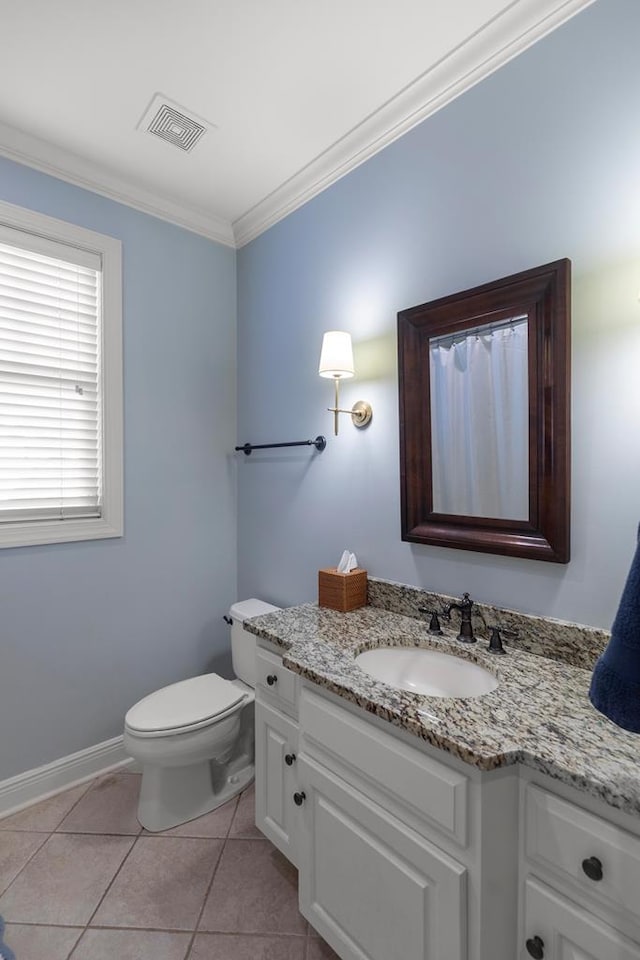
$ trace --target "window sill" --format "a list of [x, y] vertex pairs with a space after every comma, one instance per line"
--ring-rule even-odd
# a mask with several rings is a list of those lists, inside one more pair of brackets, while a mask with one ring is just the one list
[[122, 522], [111, 522], [105, 518], [85, 518], [81, 519], [55, 520], [8, 523], [0, 525], [0, 549], [4, 548], [99, 539], [120, 537], [124, 534]]

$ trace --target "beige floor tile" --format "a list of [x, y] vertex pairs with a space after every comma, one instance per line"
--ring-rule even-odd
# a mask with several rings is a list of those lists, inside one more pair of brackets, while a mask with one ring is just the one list
[[242, 793], [240, 797], [235, 815], [229, 832], [229, 836], [235, 838], [260, 839], [264, 839], [263, 834], [259, 831], [255, 825], [255, 789], [253, 783], [249, 788]]
[[205, 815], [189, 822], [162, 832], [150, 834], [148, 830], [143, 831], [143, 835], [188, 837], [199, 838], [225, 838], [229, 831], [239, 798], [234, 798], [228, 802]]
[[72, 955], [71, 960], [184, 960], [191, 937], [191, 933], [176, 933], [124, 930], [98, 930], [90, 928], [86, 931]]
[[302, 936], [256, 936], [232, 934], [197, 934], [189, 960], [305, 960], [306, 938]]
[[10, 887], [0, 898], [0, 912], [7, 922], [70, 925], [83, 925], [87, 923], [108, 886], [134, 842], [132, 838], [53, 834], [42, 846]]
[[125, 773], [112, 773], [98, 779], [91, 788], [79, 801], [57, 828], [59, 832], [133, 835], [137, 835], [142, 829], [136, 816], [141, 775]]
[[328, 944], [323, 940], [317, 937], [310, 937], [308, 941], [306, 960], [339, 960], [338, 956]]
[[5, 941], [15, 954], [17, 960], [63, 960], [67, 960], [82, 931], [81, 927], [60, 927], [14, 924], [8, 924], [5, 933]]
[[99, 926], [139, 927], [153, 929], [194, 930], [209, 883], [223, 846], [223, 840], [141, 836], [136, 842], [135, 847], [94, 917], [92, 924]]
[[0, 832], [0, 894], [4, 892], [36, 852], [46, 841], [47, 835], [39, 833], [15, 832]]
[[215, 932], [306, 934], [306, 922], [298, 911], [297, 872], [267, 840], [228, 839], [207, 900], [200, 925], [200, 930]]
[[0, 821], [0, 830], [16, 830], [53, 832], [75, 804], [90, 787], [91, 783], [87, 782], [27, 808]]

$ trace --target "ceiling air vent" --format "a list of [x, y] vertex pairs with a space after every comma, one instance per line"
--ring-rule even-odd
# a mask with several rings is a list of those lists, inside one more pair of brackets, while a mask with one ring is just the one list
[[187, 115], [179, 105], [160, 94], [156, 94], [137, 126], [138, 129], [148, 132], [174, 145], [185, 152], [190, 152], [209, 127], [213, 126], [200, 118], [196, 120], [193, 116]]

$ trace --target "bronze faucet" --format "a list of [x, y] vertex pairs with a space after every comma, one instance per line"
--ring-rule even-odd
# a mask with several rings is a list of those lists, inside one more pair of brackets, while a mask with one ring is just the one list
[[473, 627], [471, 617], [473, 602], [470, 598], [469, 594], [465, 592], [462, 599], [459, 603], [450, 603], [445, 606], [442, 612], [442, 616], [451, 621], [450, 611], [455, 609], [459, 611], [461, 616], [460, 630], [457, 639], [463, 642], [470, 643], [477, 642], [473, 632]]

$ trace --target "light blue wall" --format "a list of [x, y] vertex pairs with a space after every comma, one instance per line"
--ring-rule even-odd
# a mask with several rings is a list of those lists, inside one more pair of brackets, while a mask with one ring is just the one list
[[0, 780], [120, 734], [125, 711], [141, 696], [167, 683], [211, 668], [227, 671], [228, 631], [221, 618], [236, 597], [235, 475], [232, 449], [235, 438], [235, 339], [236, 295], [235, 252], [169, 224], [5, 160], [0, 160], [0, 198], [119, 238], [123, 244], [125, 412], [125, 535], [122, 539], [0, 550]]
[[[305, 439], [324, 432], [331, 442], [320, 456], [307, 450], [257, 453], [238, 463], [239, 592], [286, 605], [316, 598], [316, 569], [335, 563], [344, 547], [354, 550], [370, 574], [457, 594], [466, 589], [477, 598], [518, 609], [610, 627], [630, 562], [640, 510], [640, 303], [640, 126], [638, 122], [640, 4], [635, 0], [601, 0], [254, 241], [239, 253], [238, 407], [239, 439], [257, 442]], [[564, 256], [573, 261], [573, 559], [567, 567], [400, 542], [396, 341], [396, 312], [401, 309]], [[322, 332], [335, 327], [353, 332], [358, 378], [344, 385], [343, 407], [362, 397], [373, 402], [374, 422], [361, 433], [343, 416], [338, 439], [331, 436], [331, 385], [316, 376]]]
[[[602, 0], [262, 236], [238, 254], [238, 432], [235, 421], [235, 256], [232, 250], [34, 171], [0, 159], [0, 198], [121, 238], [124, 258], [125, 469], [126, 536], [121, 540], [0, 550], [0, 780], [119, 734], [124, 711], [140, 696], [170, 681], [208, 669], [228, 670], [228, 635], [221, 618], [232, 599], [254, 595], [285, 605], [315, 598], [317, 568], [334, 563], [345, 545], [356, 551], [372, 574], [455, 593], [467, 589], [479, 599], [599, 625], [610, 625], [630, 561], [639, 511], [640, 348], [640, 133], [636, 115], [640, 77], [636, 47], [640, 18], [638, 0]], [[397, 310], [565, 255], [574, 263], [573, 430], [573, 561], [567, 567], [405, 544], [399, 537], [397, 390], [395, 330]], [[343, 387], [344, 406], [363, 396], [374, 405], [374, 423], [360, 433], [343, 416], [339, 438], [331, 436], [331, 385], [316, 376], [322, 332], [335, 326], [353, 331], [359, 377]], [[330, 441], [324, 454], [286, 449], [233, 457], [235, 438], [257, 442], [304, 439], [323, 432]], [[235, 468], [238, 472], [239, 586], [236, 590]]]

